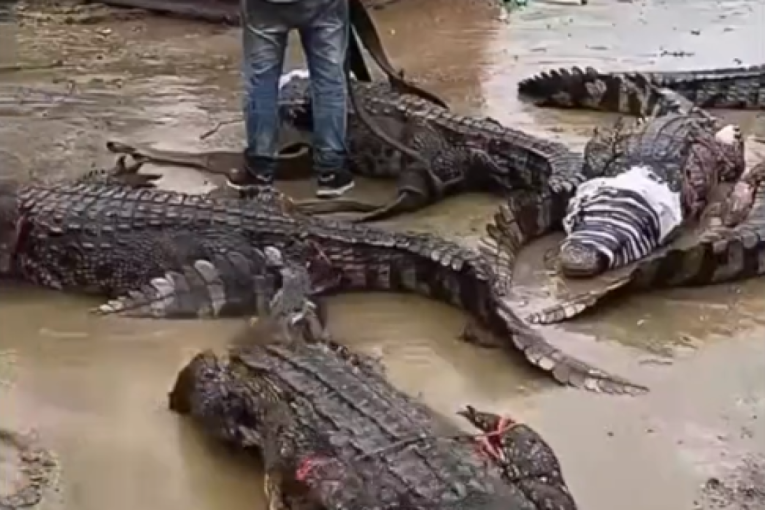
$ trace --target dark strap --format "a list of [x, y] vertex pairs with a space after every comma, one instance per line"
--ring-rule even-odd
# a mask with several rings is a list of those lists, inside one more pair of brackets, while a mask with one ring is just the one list
[[[399, 92], [415, 95], [442, 107], [448, 109], [447, 103], [436, 95], [407, 82], [403, 77], [403, 72], [396, 71], [391, 64], [383, 47], [376, 28], [365, 6], [358, 0], [349, 0], [349, 15], [351, 24], [374, 60], [387, 76], [392, 88]], [[354, 47], [351, 43], [349, 51]], [[361, 48], [356, 48], [359, 53]], [[359, 75], [355, 75], [360, 79]]]
[[364, 57], [358, 35], [353, 27], [351, 27], [349, 39], [349, 45], [347, 55], [347, 64], [357, 80], [365, 82], [372, 82], [371, 74], [364, 58]]

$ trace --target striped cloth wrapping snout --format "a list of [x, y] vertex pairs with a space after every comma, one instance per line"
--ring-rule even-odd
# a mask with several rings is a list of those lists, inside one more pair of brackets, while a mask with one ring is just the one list
[[569, 204], [568, 211], [563, 223], [567, 236], [560, 247], [573, 243], [594, 248], [607, 259], [609, 269], [625, 265], [645, 257], [664, 243], [667, 238], [682, 222], [682, 210], [679, 192], [673, 192], [649, 167], [637, 166], [615, 177], [593, 179], [582, 184]]

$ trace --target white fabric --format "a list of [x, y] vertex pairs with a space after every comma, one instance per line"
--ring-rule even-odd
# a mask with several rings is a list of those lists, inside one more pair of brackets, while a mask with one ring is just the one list
[[576, 217], [592, 198], [602, 193], [604, 189], [627, 190], [640, 194], [656, 213], [660, 220], [660, 233], [659, 245], [682, 223], [682, 209], [680, 193], [671, 191], [666, 183], [661, 182], [649, 166], [636, 166], [617, 176], [592, 179], [580, 185], [574, 197], [569, 204], [567, 214], [563, 221], [563, 225], [567, 234], [571, 233], [576, 223]]
[[[310, 75], [309, 71], [305, 69], [296, 69], [283, 74], [280, 76], [279, 83], [279, 88], [280, 90], [287, 85], [294, 79], [309, 79]], [[351, 70], [351, 80], [356, 78]]]

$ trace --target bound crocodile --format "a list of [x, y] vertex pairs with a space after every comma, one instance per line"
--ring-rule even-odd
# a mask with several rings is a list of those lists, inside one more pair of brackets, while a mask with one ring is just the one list
[[590, 277], [641, 259], [676, 236], [680, 228], [697, 220], [720, 182], [732, 182], [738, 179], [745, 169], [743, 139], [737, 127], [727, 126], [718, 131], [715, 120], [698, 110], [685, 114], [669, 114], [626, 129], [620, 124], [615, 131], [607, 134], [597, 133], [584, 152], [589, 172], [596, 164], [591, 163], [609, 158], [604, 168], [597, 168], [594, 174], [608, 176], [588, 181], [580, 187], [571, 203], [564, 224], [567, 235], [560, 248], [560, 269], [568, 277]]
[[458, 509], [573, 510], [577, 507], [566, 485], [557, 458], [548, 444], [530, 427], [490, 413], [483, 413], [469, 407], [459, 413], [482, 431], [478, 438], [462, 433], [421, 404], [394, 388], [374, 367], [374, 361], [329, 344], [310, 344], [293, 339], [289, 342], [270, 342], [262, 337], [243, 347], [232, 348], [226, 356], [219, 357], [209, 350], [197, 355], [180, 373], [168, 399], [171, 410], [193, 417], [209, 434], [236, 447], [262, 456], [265, 472], [264, 489], [270, 508], [286, 509], [303, 508], [303, 504], [328, 510], [354, 508]]
[[765, 196], [765, 163], [760, 163], [746, 172], [733, 188], [726, 203], [721, 208], [714, 208], [710, 214], [710, 222], [712, 226], [699, 235], [698, 239], [688, 245], [668, 248], [656, 252], [602, 288], [579, 295], [561, 304], [531, 316], [529, 320], [536, 323], [558, 322], [578, 315], [585, 311], [632, 292], [672, 287], [710, 285], [756, 277], [765, 274]]
[[[541, 334], [518, 319], [505, 299], [504, 283], [508, 278], [500, 264], [496, 271], [492, 259], [431, 235], [388, 232], [370, 227], [295, 216], [284, 209], [278, 199], [271, 204], [257, 200], [212, 198], [148, 189], [136, 189], [93, 183], [47, 186], [43, 184], [9, 185], [0, 190], [0, 239], [5, 239], [5, 255], [11, 254], [12, 268], [22, 278], [56, 288], [93, 291], [109, 297], [130, 291], [164, 276], [166, 271], [196, 258], [204, 259], [272, 245], [285, 252], [290, 260], [305, 260], [305, 242], [318, 248], [341, 276], [327, 291], [382, 290], [415, 292], [466, 309], [484, 330], [494, 333], [493, 342], [522, 352], [532, 364], [549, 372], [561, 383], [612, 393], [639, 391], [644, 388], [596, 369], [561, 352], [546, 341]], [[258, 276], [257, 256], [237, 257], [251, 262], [248, 271]], [[257, 285], [235, 279], [229, 285], [252, 288]], [[243, 303], [233, 303], [236, 311]]]
[[[18, 471], [18, 477], [4, 470], [4, 483], [6, 487], [10, 486], [14, 489], [8, 493], [0, 492], [0, 510], [20, 510], [24, 509], [39, 510], [56, 508], [59, 486], [60, 467], [57, 459], [50, 451], [40, 446], [33, 437], [0, 427], [0, 455]], [[8, 453], [16, 456], [16, 461], [10, 460]]]
[[[759, 100], [757, 94], [750, 94], [746, 101], [734, 99], [734, 93], [720, 95], [715, 102], [709, 92], [714, 87], [726, 82], [734, 90], [743, 91], [762, 69], [752, 68], [738, 71], [724, 70], [696, 74], [672, 73], [642, 74], [605, 74], [592, 70], [554, 71], [526, 80], [519, 85], [520, 92], [535, 99], [539, 104], [575, 107], [584, 107], [633, 114], [667, 114], [667, 109], [660, 106], [662, 97], [675, 94], [667, 89], [672, 88], [685, 93], [695, 102], [711, 106], [757, 108]], [[704, 250], [705, 243], [717, 236], [715, 229], [702, 235], [698, 245], [661, 251], [636, 267], [613, 279], [601, 288], [575, 297], [529, 318], [534, 323], [557, 322], [577, 315], [617, 292], [624, 292], [650, 283], [660, 286], [721, 281], [728, 277], [708, 276], [710, 267], [702, 271], [694, 263]], [[735, 180], [743, 168], [743, 147], [739, 147], [732, 153], [721, 152], [722, 158], [717, 165], [706, 164], [708, 170], [685, 175], [684, 180], [698, 190], [685, 195], [692, 200], [686, 204], [695, 217], [704, 206], [718, 170], [721, 180]], [[750, 193], [758, 186], [759, 172], [750, 172], [740, 180], [723, 208], [727, 208], [724, 221], [729, 229], [744, 220], [753, 200]], [[600, 145], [602, 153], [610, 157], [621, 150], [607, 137], [601, 137]], [[664, 267], [668, 272], [649, 277], [636, 275], [645, 273], [646, 268]], [[710, 156], [709, 149], [716, 145], [705, 141], [694, 154]], [[740, 275], [753, 274], [749, 271], [735, 269], [735, 262], [726, 272]], [[693, 112], [694, 106], [689, 102], [678, 101], [682, 111]], [[705, 93], [692, 94], [681, 88], [682, 83], [688, 85], [687, 89], [706, 90]], [[708, 116], [710, 129], [720, 128], [713, 117]], [[677, 253], [694, 253], [682, 263], [675, 257], [685, 258]], [[735, 243], [719, 243], [718, 247], [734, 248]], [[746, 231], [748, 222], [739, 225]], [[728, 267], [729, 263], [720, 261], [722, 267]], [[696, 136], [693, 143], [704, 140]], [[636, 278], [642, 283], [633, 283]]]
[[645, 109], [652, 107], [646, 92], [647, 86], [669, 89], [683, 96], [697, 106], [705, 108], [765, 109], [765, 65], [746, 67], [696, 71], [670, 72], [646, 72], [604, 73], [589, 67], [551, 70], [521, 81], [518, 86], [519, 93], [533, 101], [539, 106], [551, 106], [567, 108], [583, 108], [620, 113], [646, 115]]

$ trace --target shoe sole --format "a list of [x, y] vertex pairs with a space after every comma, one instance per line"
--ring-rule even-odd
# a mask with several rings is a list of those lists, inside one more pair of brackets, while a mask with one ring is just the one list
[[252, 183], [244, 184], [238, 184], [228, 180], [226, 182], [228, 187], [235, 190], [249, 190], [259, 188], [263, 188], [273, 186], [273, 184], [269, 184], [265, 183], [261, 184]]
[[343, 186], [336, 188], [319, 188], [316, 192], [316, 196], [323, 199], [336, 198], [341, 196], [355, 187], [355, 182], [351, 181], [351, 182]]

